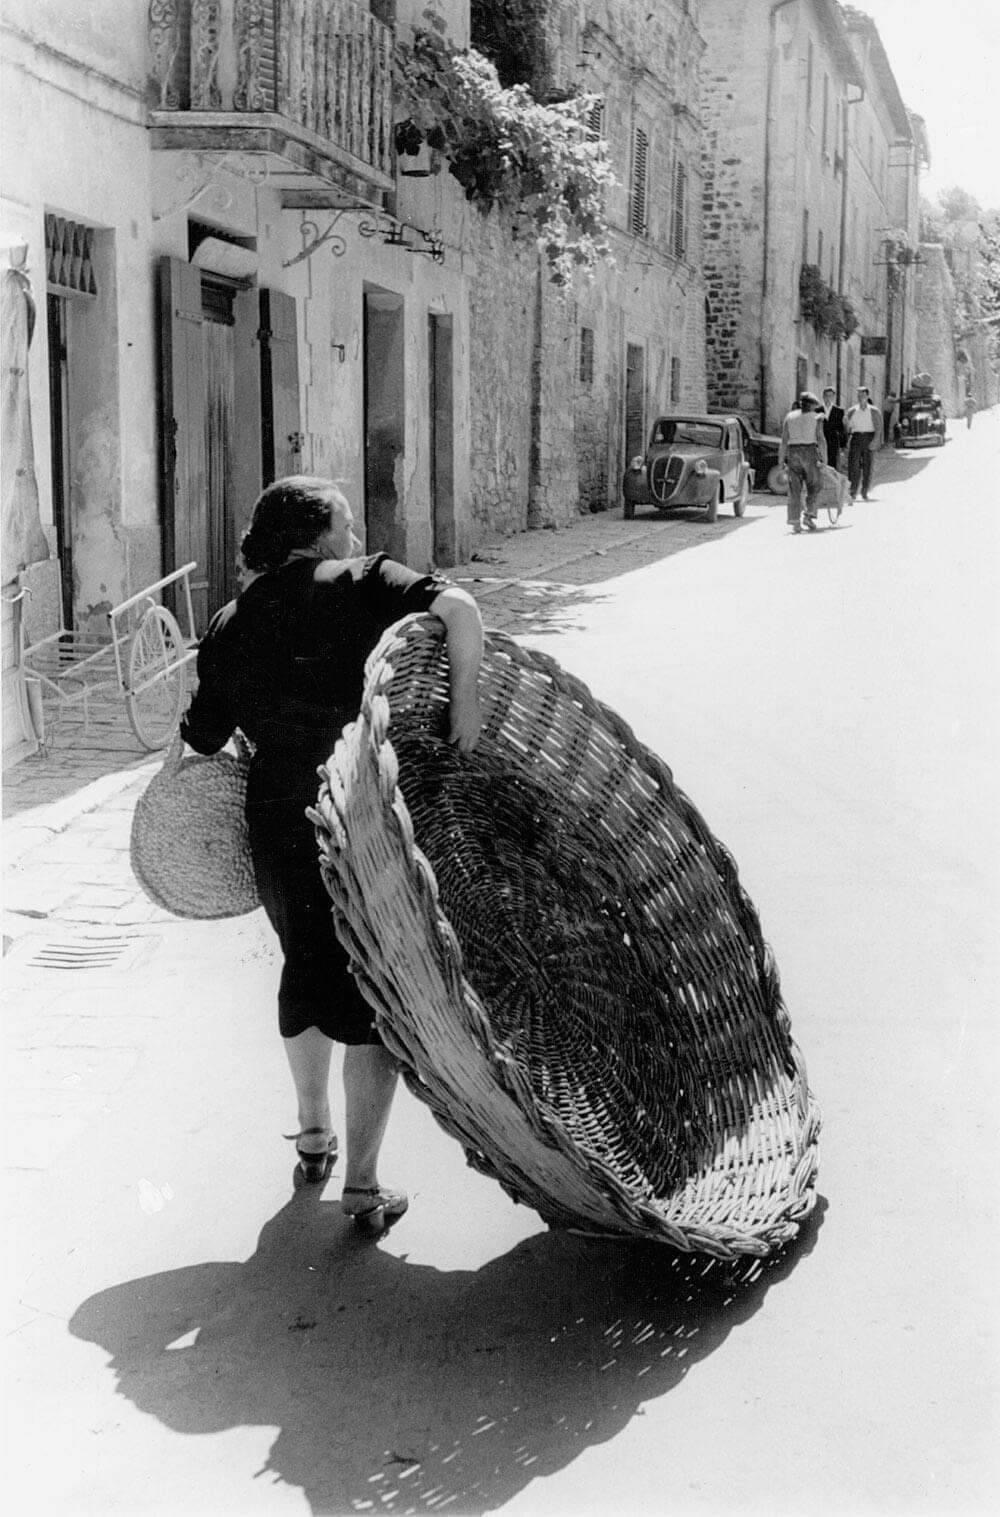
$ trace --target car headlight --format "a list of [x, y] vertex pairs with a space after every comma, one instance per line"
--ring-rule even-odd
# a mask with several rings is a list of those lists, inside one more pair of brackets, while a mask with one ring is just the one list
[[630, 460], [629, 468], [634, 471], [641, 471], [645, 465], [645, 458], [641, 455], [636, 455]]
[[708, 469], [707, 463], [704, 459], [700, 459], [694, 464], [693, 473], [697, 476], [702, 477], [707, 475]]

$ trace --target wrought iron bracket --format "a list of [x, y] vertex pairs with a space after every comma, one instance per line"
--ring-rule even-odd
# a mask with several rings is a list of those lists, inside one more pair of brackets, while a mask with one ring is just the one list
[[[317, 221], [307, 217], [300, 224], [302, 247], [300, 251], [284, 261], [282, 266], [287, 268], [311, 258], [321, 247], [328, 246], [333, 257], [343, 257], [347, 250], [347, 241], [337, 228], [342, 217], [351, 214], [360, 215], [356, 230], [363, 239], [381, 236], [383, 244], [430, 257], [434, 263], [443, 263], [445, 254], [443, 237], [436, 231], [429, 232], [410, 223], [401, 222], [389, 213], [362, 202], [337, 208], [326, 227], [321, 229]], [[407, 239], [407, 230], [421, 238], [422, 245]]]

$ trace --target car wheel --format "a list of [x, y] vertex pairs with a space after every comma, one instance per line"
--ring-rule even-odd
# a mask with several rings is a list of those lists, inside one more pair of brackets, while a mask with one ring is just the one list
[[784, 465], [775, 463], [768, 469], [766, 481], [769, 492], [776, 495], [787, 494], [788, 490], [788, 480], [787, 471]]
[[733, 502], [734, 515], [738, 518], [743, 518], [750, 496], [750, 488], [749, 479], [745, 477]]
[[716, 522], [718, 517], [718, 510], [720, 499], [723, 494], [723, 486], [720, 484], [718, 492], [709, 503], [706, 510], [706, 521], [710, 523]]

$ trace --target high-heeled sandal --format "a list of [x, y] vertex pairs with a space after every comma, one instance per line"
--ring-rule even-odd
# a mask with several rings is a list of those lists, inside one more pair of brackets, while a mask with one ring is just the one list
[[[295, 1142], [298, 1161], [296, 1168], [296, 1176], [306, 1183], [320, 1183], [327, 1178], [336, 1161], [338, 1153], [338, 1143], [336, 1135], [327, 1128], [313, 1127], [294, 1134], [283, 1135], [287, 1140]], [[303, 1149], [300, 1145], [300, 1140], [306, 1137], [326, 1136], [327, 1148], [312, 1151]]]
[[[376, 1236], [404, 1215], [409, 1205], [407, 1193], [380, 1186], [365, 1188], [344, 1186], [341, 1203], [344, 1214], [350, 1218], [358, 1230], [370, 1236]], [[357, 1207], [347, 1203], [345, 1197], [354, 1196], [364, 1199]]]

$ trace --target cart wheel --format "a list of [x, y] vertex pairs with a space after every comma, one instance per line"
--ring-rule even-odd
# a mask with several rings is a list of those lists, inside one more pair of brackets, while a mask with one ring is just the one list
[[133, 638], [129, 655], [126, 706], [129, 722], [140, 743], [149, 750], [160, 749], [169, 743], [178, 724], [186, 691], [186, 672], [181, 660], [185, 652], [183, 638], [176, 620], [166, 608], [156, 605], [146, 611]]

